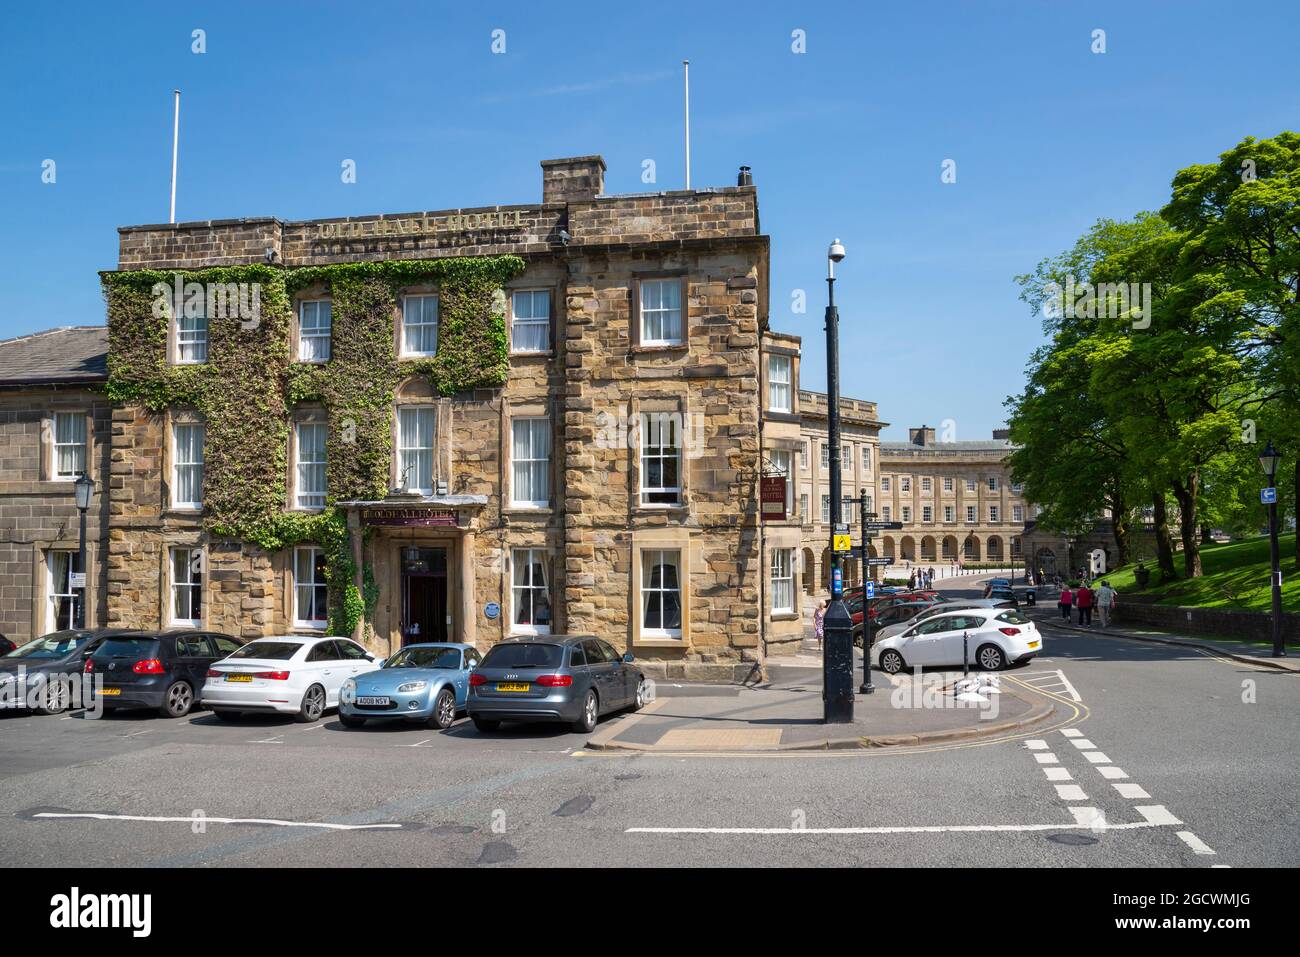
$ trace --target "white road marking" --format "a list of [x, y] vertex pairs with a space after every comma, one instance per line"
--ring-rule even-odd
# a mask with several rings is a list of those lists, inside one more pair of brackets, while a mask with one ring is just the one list
[[1102, 766], [1097, 768], [1099, 773], [1108, 780], [1127, 778], [1129, 776], [1121, 769], [1114, 766]]
[[1042, 767], [1048, 781], [1066, 781], [1073, 780], [1072, 776], [1068, 769], [1061, 767]]
[[1048, 753], [1043, 753], [1041, 754], [1034, 754], [1034, 757], [1039, 764], [1059, 764], [1059, 759], [1054, 754]]
[[1178, 831], [1177, 836], [1186, 843], [1197, 855], [1214, 855], [1216, 852], [1203, 842], [1193, 832], [1187, 831]]
[[254, 824], [287, 827], [314, 828], [344, 831], [374, 829], [400, 829], [403, 825], [396, 823], [386, 823], [359, 825], [339, 824], [324, 822], [298, 822], [275, 819], [250, 819], [204, 816], [154, 816], [89, 813], [40, 812], [32, 816], [37, 818], [80, 819], [166, 823]]
[[1113, 786], [1121, 796], [1127, 799], [1148, 799], [1152, 796], [1135, 782], [1114, 782]]
[[275, 735], [266, 739], [260, 739], [251, 741], [248, 743], [284, 744], [285, 742], [281, 740], [275, 740], [283, 735]]
[[309, 728], [304, 729], [303, 733], [312, 731], [321, 730], [326, 726], [323, 724], [319, 724], [319, 723]]
[[1073, 728], [1068, 728], [1061, 731], [1062, 735], [1071, 738], [1083, 737], [1083, 733], [1081, 730]]
[[1058, 797], [1062, 800], [1070, 801], [1087, 800], [1087, 796], [1080, 786], [1076, 784], [1057, 784], [1055, 787]]
[[151, 732], [152, 729], [146, 729], [128, 734], [123, 736], [128, 738], [146, 734]]
[[1083, 807], [1071, 806], [1069, 810], [1075, 818], [1077, 826], [1084, 827], [1095, 830], [1115, 828], [1120, 828], [1124, 825], [1108, 825], [1105, 820], [1104, 812], [1099, 808], [1087, 806]]
[[1091, 764], [1111, 764], [1110, 759], [1103, 753], [1099, 751], [1087, 751], [1082, 754]]
[[1081, 738], [1075, 738], [1070, 741], [1078, 750], [1095, 750], [1096, 746], [1090, 740]]
[[[1018, 680], [1024, 681], [1036, 689], [1060, 695], [1067, 696], [1077, 703], [1081, 702], [1082, 698], [1060, 669], [1054, 671], [1023, 674], [1017, 676]], [[1051, 663], [1044, 659], [1043, 664]]]
[[434, 739], [424, 739], [424, 740], [408, 745], [396, 745], [402, 747], [419, 747]]
[[1025, 742], [1026, 748], [1030, 750], [1046, 750], [1049, 746], [1045, 740], [1039, 739], [1033, 739]]
[[1162, 805], [1152, 805], [1148, 806], [1135, 806], [1134, 809], [1144, 817], [1150, 823], [1162, 826], [1175, 825], [1183, 823], [1173, 815]]

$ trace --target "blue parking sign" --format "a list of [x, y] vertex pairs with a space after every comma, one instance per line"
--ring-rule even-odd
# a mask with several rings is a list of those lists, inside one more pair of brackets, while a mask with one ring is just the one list
[[864, 584], [864, 598], [870, 599], [874, 597], [874, 581], [868, 579]]
[[1277, 489], [1274, 487], [1269, 487], [1261, 490], [1261, 504], [1276, 504], [1277, 500]]

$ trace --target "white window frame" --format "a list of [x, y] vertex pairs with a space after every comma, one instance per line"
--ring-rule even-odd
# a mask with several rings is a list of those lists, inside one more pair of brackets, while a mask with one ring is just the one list
[[[511, 419], [510, 447], [511, 459], [511, 506], [517, 508], [545, 508], [550, 506], [551, 486], [550, 480], [551, 444], [550, 420], [548, 416], [516, 416]], [[542, 487], [546, 494], [545, 498], [537, 499], [523, 499], [519, 497], [520, 493], [519, 469], [523, 467], [532, 469], [537, 467], [540, 462]], [[529, 423], [529, 445], [535, 444], [535, 430], [539, 430], [544, 439], [546, 454], [542, 456], [532, 455], [522, 456], [516, 448], [516, 427], [522, 423]], [[531, 453], [535, 450], [531, 448], [527, 450]]]
[[821, 498], [821, 524], [829, 524], [831, 513], [831, 500], [829, 494], [823, 494]]
[[928, 477], [923, 477], [921, 481], [921, 491], [924, 493], [928, 493], [932, 491], [932, 480]]
[[1019, 523], [1024, 521], [1024, 510], [1022, 505], [1012, 505], [1012, 515], [1013, 521]]
[[880, 480], [881, 484], [881, 492], [891, 492], [891, 476], [882, 476]]
[[[407, 358], [420, 358], [436, 356], [440, 322], [440, 304], [438, 294], [410, 294], [402, 297], [402, 310], [401, 349], [400, 356]], [[410, 332], [417, 329], [422, 331], [432, 326], [434, 343], [432, 350], [417, 350], [410, 348]], [[420, 301], [420, 322], [411, 322], [408, 313], [409, 306], [416, 300]], [[433, 301], [434, 318], [431, 323], [424, 318], [425, 302]]]
[[[683, 555], [681, 548], [646, 548], [641, 550], [638, 558], [641, 563], [640, 595], [637, 596], [637, 610], [641, 617], [641, 636], [647, 638], [681, 638], [682, 632], [681, 623], [686, 610], [682, 592], [683, 586]], [[646, 624], [647, 614], [650, 606], [647, 599], [653, 601], [652, 595], [658, 595], [660, 606], [660, 621], [663, 622], [664, 595], [676, 592], [680, 625], [676, 628], [650, 627]], [[662, 583], [658, 588], [652, 588], [646, 577], [646, 556], [651, 556], [651, 567], [657, 564], [667, 564], [663, 557], [669, 555], [675, 556], [675, 561], [671, 563], [676, 569], [677, 588], [673, 589], [665, 588]], [[652, 556], [660, 556], [658, 561]]]
[[966, 520], [968, 524], [973, 524], [978, 521], [977, 512], [977, 507], [969, 504], [966, 508]]
[[[324, 578], [317, 580], [316, 556], [324, 557], [324, 550], [314, 546], [303, 546], [293, 549], [293, 626], [299, 629], [322, 630], [328, 627], [328, 585]], [[324, 613], [323, 618], [304, 618], [302, 614], [303, 606], [303, 592], [310, 590], [312, 598], [311, 604]], [[300, 560], [305, 556], [310, 577], [306, 582], [299, 576]]]
[[[548, 354], [552, 348], [550, 332], [551, 324], [551, 292], [547, 289], [528, 288], [511, 290], [511, 352], [523, 354]], [[533, 332], [538, 328], [542, 330], [543, 342], [540, 348], [521, 348], [520, 343], [520, 328]], [[528, 296], [529, 315], [520, 318], [518, 304], [521, 296]], [[538, 317], [533, 313], [539, 296], [545, 305], [545, 317]]]
[[[545, 550], [536, 548], [512, 549], [511, 558], [512, 563], [510, 584], [511, 602], [510, 633], [528, 635], [550, 635], [552, 630], [550, 624], [520, 623], [516, 621], [523, 597], [522, 593], [527, 592], [530, 604], [531, 618], [536, 618], [536, 598], [532, 593], [540, 591], [544, 595], [548, 609], [554, 610], [549, 590], [548, 571], [548, 554]], [[541, 568], [541, 580], [540, 585], [531, 578], [536, 566]], [[521, 569], [525, 571], [527, 580], [521, 583], [517, 577]]]
[[[202, 547], [171, 547], [168, 552], [169, 599], [168, 610], [169, 623], [173, 626], [202, 628], [203, 591], [206, 575], [206, 554]], [[187, 578], [183, 581], [178, 581], [176, 575], [176, 557], [179, 552], [189, 553], [190, 557], [186, 564]], [[191, 617], [180, 617], [177, 613], [182, 589], [190, 589], [189, 606]], [[197, 589], [199, 601], [199, 616], [193, 616], [194, 607], [193, 600], [194, 589]], [[198, 570], [195, 569], [194, 555], [198, 556]], [[198, 580], [194, 580], [197, 574]]]
[[955, 523], [955, 506], [951, 505], [944, 505], [944, 523]]
[[864, 471], [871, 471], [871, 446], [866, 444], [862, 445], [862, 467]]
[[[326, 507], [327, 485], [328, 427], [325, 423], [313, 422], [297, 422], [294, 429], [295, 451], [295, 468], [294, 499], [295, 507], [302, 510], [322, 510]], [[304, 450], [302, 435], [304, 429], [320, 430], [323, 437], [318, 458], [307, 459]], [[305, 491], [304, 474], [307, 469], [320, 470], [320, 493]], [[319, 502], [303, 500], [309, 497], [319, 498]]]
[[911, 493], [911, 480], [909, 476], [902, 476], [899, 480], [899, 491], [902, 493]]
[[[642, 414], [640, 425], [640, 460], [639, 464], [640, 504], [645, 507], [673, 507], [682, 505], [683, 496], [682, 475], [684, 465], [682, 455], [683, 440], [680, 418], [677, 414], [648, 412]], [[649, 485], [648, 480], [653, 462], [659, 462], [661, 479], [671, 462], [675, 467], [676, 485]], [[665, 497], [672, 495], [671, 500], [654, 500], [655, 496]], [[665, 428], [668, 433], [666, 446], [664, 433]]]
[[[210, 336], [209, 321], [204, 307], [197, 316], [187, 316], [184, 308], [173, 320], [175, 351], [175, 363], [179, 365], [199, 365], [208, 362]], [[185, 358], [186, 347], [195, 352], [201, 351], [201, 356]], [[192, 323], [192, 328], [185, 328], [184, 323]]]
[[[329, 361], [332, 353], [332, 301], [328, 298], [303, 300], [299, 302], [298, 331], [298, 361], [316, 364], [322, 364]], [[306, 354], [308, 341], [324, 340], [324, 353], [322, 357], [310, 358]], [[307, 315], [309, 311], [313, 313], [313, 324], [308, 332]], [[325, 314], [324, 324], [320, 322], [322, 310]]]
[[[173, 509], [201, 510], [203, 506], [202, 499], [205, 474], [205, 455], [206, 429], [204, 423], [195, 421], [173, 422], [171, 433], [172, 449], [172, 481], [171, 492]], [[182, 461], [180, 436], [181, 430], [195, 430], [199, 430], [198, 457], [196, 461]], [[179, 493], [184, 484], [181, 480], [182, 470], [197, 470], [197, 478], [194, 485], [198, 492], [198, 499], [194, 501], [181, 500]]]
[[803, 491], [800, 495], [800, 503], [799, 520], [801, 525], [808, 523], [808, 517], [810, 502], [810, 495]]
[[787, 518], [791, 517], [793, 510], [793, 475], [792, 462], [793, 456], [791, 450], [774, 449], [769, 451], [768, 458], [773, 468], [786, 478], [786, 497], [785, 502]]
[[926, 505], [922, 507], [922, 523], [927, 524], [933, 523], [933, 511], [932, 506]]
[[829, 471], [829, 444], [823, 441], [820, 445], [820, 465], [822, 471]]
[[[421, 494], [429, 495], [433, 493], [436, 448], [438, 440], [436, 407], [429, 405], [410, 404], [397, 406], [397, 439], [396, 443], [397, 461], [397, 480], [400, 486]], [[406, 413], [415, 413], [418, 417], [421, 413], [429, 416], [432, 423], [429, 446], [417, 445], [403, 445], [401, 417]], [[428, 484], [422, 484], [426, 476], [416, 475], [412, 478], [407, 460], [410, 455], [417, 456], [427, 450], [429, 463]]]
[[792, 376], [793, 362], [792, 357], [785, 355], [769, 354], [768, 359], [769, 411], [781, 413], [792, 413]]
[[[88, 428], [87, 417], [84, 412], [57, 412], [53, 414], [51, 434], [52, 449], [51, 458], [51, 475], [54, 481], [74, 481], [87, 471], [88, 445]], [[81, 464], [68, 472], [60, 468], [60, 452], [64, 449], [74, 449], [74, 458]], [[60, 438], [61, 425], [71, 425], [75, 437], [72, 441]], [[75, 435], [79, 430], [79, 439]]]
[[808, 461], [809, 445], [807, 440], [801, 441], [800, 452], [800, 470], [806, 470], [808, 466]]
[[[639, 281], [638, 319], [640, 326], [640, 344], [647, 346], [664, 346], [679, 345], [684, 342], [685, 306], [683, 300], [683, 283], [681, 277], [647, 278]], [[665, 335], [654, 337], [648, 335], [649, 320], [657, 321], [661, 324], [657, 331], [662, 333], [670, 330], [672, 315], [676, 314], [677, 337]], [[678, 300], [677, 307], [663, 306], [664, 296], [662, 290], [673, 289]], [[659, 300], [661, 306], [647, 307], [647, 292], [651, 289], [661, 289]]]
[[794, 612], [794, 548], [773, 548], [770, 571], [771, 614], [786, 614]]
[[997, 523], [1001, 520], [999, 519], [1000, 511], [999, 506], [995, 505], [989, 505], [989, 519], [990, 523]]
[[[45, 632], [50, 632], [75, 628], [77, 602], [85, 600], [85, 588], [77, 589], [70, 588], [70, 575], [78, 570], [76, 566], [80, 557], [78, 551], [69, 549], [52, 549], [46, 552], [46, 587]], [[58, 612], [58, 599], [68, 599], [68, 618], [66, 624], [61, 621]], [[63, 559], [67, 562], [61, 576], [56, 573], [55, 564], [58, 559]]]
[[911, 506], [901, 506], [901, 521], [906, 524], [911, 524]]
[[966, 492], [975, 492], [976, 490], [977, 484], [976, 480], [972, 479], [965, 479], [966, 487]]
[[891, 520], [892, 507], [888, 505], [882, 506], [882, 520], [887, 522]]
[[989, 491], [998, 491], [998, 478], [995, 476], [990, 476], [987, 481]]
[[950, 477], [945, 477], [943, 480], [943, 492], [950, 492], [954, 491], [954, 480]]

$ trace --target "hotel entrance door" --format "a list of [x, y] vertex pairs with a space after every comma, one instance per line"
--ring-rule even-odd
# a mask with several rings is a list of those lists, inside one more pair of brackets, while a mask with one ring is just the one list
[[442, 642], [448, 640], [447, 617], [447, 548], [403, 547], [402, 553], [402, 645], [423, 642]]

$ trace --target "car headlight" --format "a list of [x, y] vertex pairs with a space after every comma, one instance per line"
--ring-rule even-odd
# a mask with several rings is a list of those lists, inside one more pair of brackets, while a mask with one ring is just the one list
[[352, 679], [347, 679], [340, 688], [340, 700], [345, 703], [352, 703], [355, 698], [356, 692], [356, 682]]
[[428, 681], [414, 681], [401, 684], [397, 690], [400, 693], [414, 693], [425, 690], [428, 685]]

